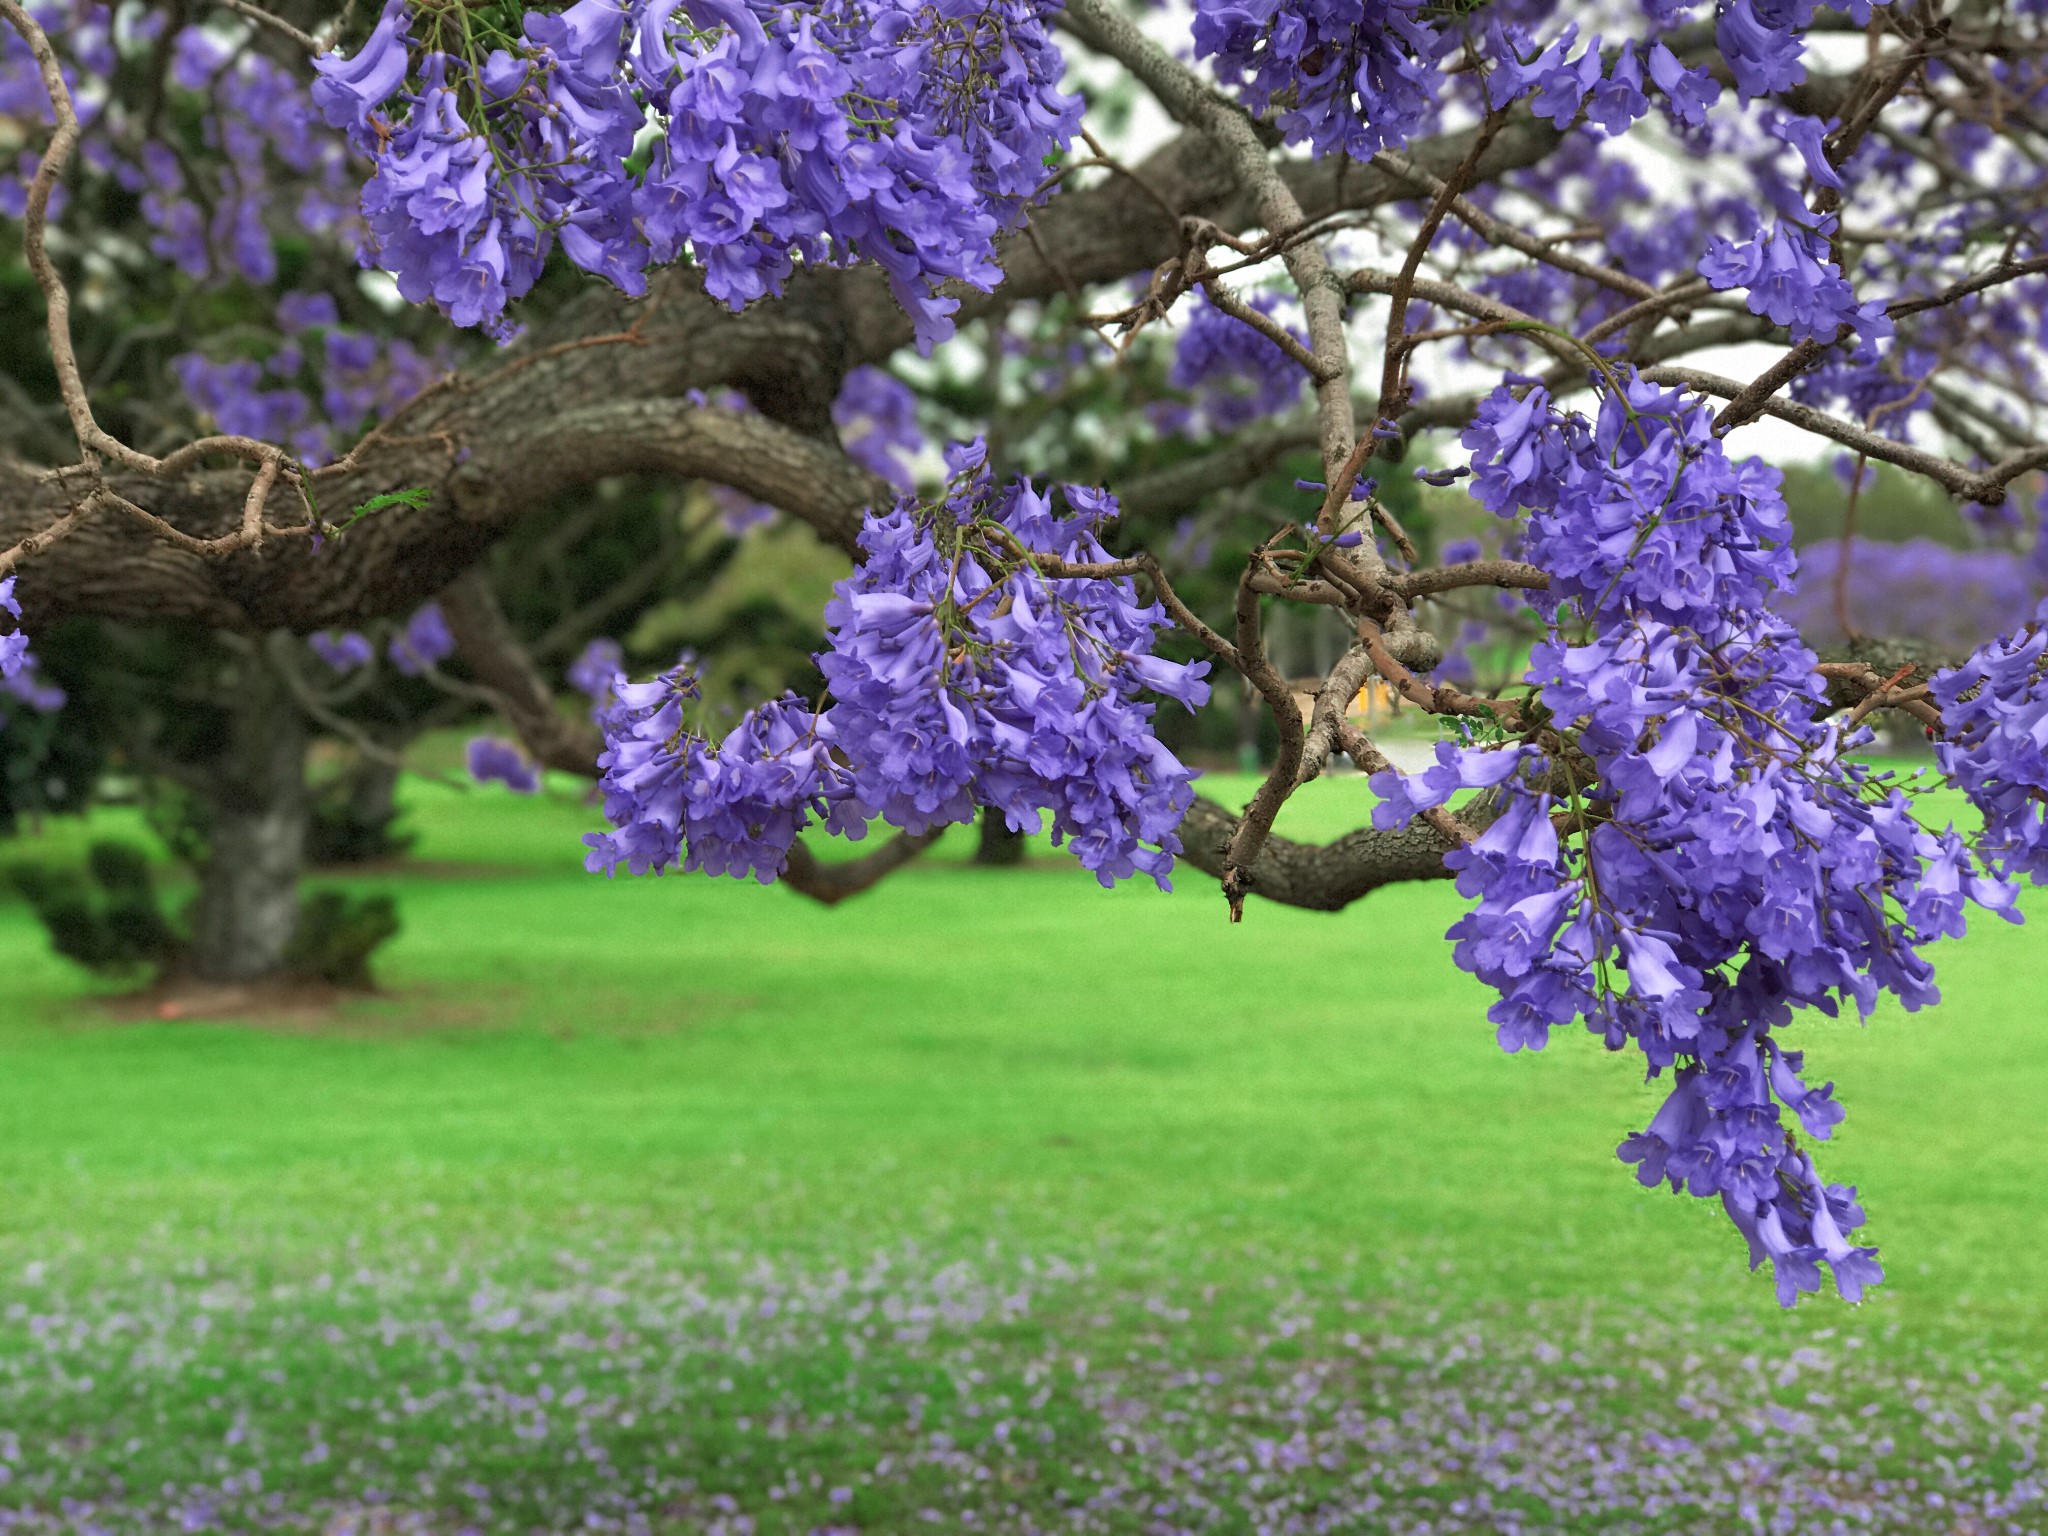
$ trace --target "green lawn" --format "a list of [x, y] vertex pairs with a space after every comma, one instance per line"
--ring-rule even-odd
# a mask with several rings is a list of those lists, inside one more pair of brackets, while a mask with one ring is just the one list
[[[1612, 1149], [1656, 1104], [1629, 1064], [1582, 1037], [1505, 1057], [1440, 936], [1459, 906], [1448, 886], [1392, 889], [1334, 917], [1253, 905], [1238, 927], [1194, 871], [1178, 893], [1101, 889], [1050, 853], [1013, 872], [967, 867], [964, 839], [836, 911], [777, 890], [695, 878], [609, 882], [582, 874], [577, 836], [593, 818], [567, 788], [539, 802], [413, 783], [418, 865], [363, 884], [398, 893], [405, 929], [381, 964], [387, 991], [322, 1019], [116, 1024], [15, 903], [0, 906], [0, 1473], [0, 1498], [43, 1513], [84, 1498], [110, 1527], [169, 1528], [203, 1485], [211, 1509], [410, 1509], [419, 1520], [558, 1527], [595, 1510], [688, 1528], [907, 1527], [921, 1511], [999, 1529], [1251, 1529], [1350, 1510], [1329, 1529], [1485, 1529], [1511, 1503], [1530, 1529], [1608, 1529], [1614, 1516], [1504, 1483], [1472, 1505], [1481, 1457], [1444, 1452], [1429, 1474], [1356, 1462], [1341, 1404], [1285, 1411], [1279, 1384], [1308, 1375], [1399, 1422], [1406, 1394], [1456, 1427], [1444, 1391], [1562, 1401], [1596, 1438], [1653, 1410], [1784, 1458], [1762, 1492], [1686, 1495], [1646, 1529], [1746, 1529], [1740, 1498], [1782, 1503], [1855, 1462], [1887, 1489], [1979, 1422], [2023, 1420], [2046, 1363], [2048, 1059], [2039, 1048], [2039, 930], [1986, 922], [1938, 956], [1946, 1002], [1931, 1013], [1801, 1022], [1793, 1033], [1850, 1110], [1823, 1168], [1861, 1186], [1891, 1279], [1859, 1310], [1825, 1300], [1782, 1315], [1717, 1210], [1637, 1188]], [[1743, 1420], [1744, 1403], [1826, 1418], [1860, 1393], [1879, 1405], [1846, 1462], [1812, 1449], [1814, 1432]], [[1356, 822], [1368, 793], [1353, 777], [1310, 786], [1280, 830], [1326, 836]], [[580, 1359], [578, 1419], [507, 1384], [549, 1380]], [[1236, 1434], [1243, 1444], [1198, 1477], [1185, 1468]], [[1986, 1465], [2022, 1431], [1998, 1430], [1973, 1454]], [[1835, 1382], [1815, 1405], [1802, 1369]], [[1118, 1404], [1151, 1412], [1147, 1441]], [[1541, 1462], [1527, 1428], [1514, 1466]]]

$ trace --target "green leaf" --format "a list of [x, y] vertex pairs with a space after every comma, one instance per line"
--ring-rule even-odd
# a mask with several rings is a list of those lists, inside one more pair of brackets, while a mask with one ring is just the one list
[[432, 490], [425, 487], [414, 487], [380, 494], [356, 506], [346, 520], [334, 527], [333, 532], [340, 533], [364, 517], [391, 507], [401, 505], [417, 510], [423, 509], [431, 499]]

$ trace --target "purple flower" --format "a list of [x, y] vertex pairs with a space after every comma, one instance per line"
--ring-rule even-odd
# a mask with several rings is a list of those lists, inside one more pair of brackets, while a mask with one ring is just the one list
[[1798, 28], [1811, 13], [1811, 0], [1725, 0], [1717, 7], [1716, 41], [1734, 76], [1744, 102], [1792, 87], [1803, 81], [1803, 37]]
[[374, 649], [367, 637], [356, 631], [329, 631], [315, 633], [307, 638], [309, 646], [326, 665], [338, 673], [348, 673], [374, 661]]
[[[0, 680], [12, 681], [33, 666], [26, 636], [16, 626], [0, 636]], [[0, 578], [0, 608], [18, 621], [21, 613], [15, 594], [17, 577]]]
[[232, 50], [222, 40], [200, 27], [189, 26], [181, 28], [174, 41], [170, 75], [173, 82], [182, 89], [195, 92], [206, 90], [232, 56]]
[[1643, 69], [1633, 43], [1625, 44], [1607, 78], [1595, 85], [1586, 100], [1587, 118], [1612, 137], [1624, 133], [1650, 109], [1643, 93]]
[[1773, 1045], [1770, 1055], [1770, 1081], [1772, 1089], [1782, 1103], [1797, 1115], [1808, 1134], [1823, 1141], [1831, 1137], [1833, 1127], [1843, 1120], [1846, 1112], [1833, 1099], [1833, 1083], [1827, 1083], [1817, 1090], [1807, 1088], [1798, 1074], [1803, 1062], [1801, 1052], [1783, 1050]]
[[1844, 1237], [1834, 1211], [1831, 1191], [1823, 1185], [1810, 1159], [1801, 1157], [1813, 1245], [1819, 1249], [1835, 1278], [1838, 1292], [1844, 1300], [1852, 1303], [1860, 1301], [1863, 1290], [1881, 1282], [1884, 1275], [1874, 1247], [1851, 1247]]
[[516, 744], [496, 737], [475, 737], [468, 742], [466, 752], [467, 767], [472, 778], [479, 783], [502, 782], [516, 794], [536, 794], [541, 787], [541, 778], [537, 769]]
[[1193, 37], [1197, 56], [1213, 58], [1219, 77], [1237, 88], [1254, 113], [1270, 112], [1290, 142], [1310, 144], [1321, 155], [1345, 153], [1363, 161], [1382, 148], [1401, 147], [1422, 125], [1433, 105], [1438, 36], [1424, 20], [1420, 0], [1196, 0]]
[[1697, 270], [1715, 289], [1748, 288], [1750, 310], [1788, 328], [1793, 340], [1834, 340], [1844, 326], [1851, 326], [1868, 342], [1892, 335], [1893, 325], [1877, 301], [1859, 307], [1850, 287], [1827, 252], [1826, 240], [1836, 224], [1831, 215], [1808, 228], [1780, 221], [1768, 233], [1760, 229], [1748, 240], [1738, 244], [1716, 236]]
[[1584, 50], [1576, 62], [1566, 63], [1561, 58], [1537, 78], [1537, 88], [1530, 101], [1530, 108], [1535, 115], [1547, 118], [1558, 128], [1568, 128], [1577, 116], [1582, 103], [1601, 78], [1601, 60], [1596, 37]]
[[[1444, 747], [1426, 774], [1376, 776], [1376, 825], [1391, 826], [1466, 787], [1487, 787], [1490, 826], [1445, 858], [1473, 907], [1451, 930], [1456, 961], [1500, 993], [1489, 1013], [1505, 1049], [1540, 1048], [1551, 1029], [1579, 1019], [1612, 1049], [1636, 1048], [1653, 1075], [1676, 1069], [1675, 1087], [1654, 1121], [1619, 1147], [1641, 1181], [1717, 1198], [1788, 1305], [1821, 1287], [1823, 1263], [1849, 1300], [1882, 1277], [1873, 1253], [1846, 1240], [1862, 1214], [1821, 1184], [1786, 1134], [1787, 1111], [1817, 1140], [1843, 1119], [1830, 1085], [1809, 1089], [1777, 1035], [1804, 1010], [1869, 1012], [1886, 991], [1912, 1009], [1936, 996], [1920, 945], [1959, 928], [1966, 900], [2009, 915], [2013, 889], [1982, 872], [1958, 836], [1924, 831], [1905, 798], [1848, 756], [1868, 734], [1845, 734], [1822, 706], [1812, 655], [1765, 605], [1793, 585], [1788, 525], [1774, 470], [1728, 459], [1706, 402], [1623, 375], [1593, 421], [1559, 414], [1540, 389], [1489, 396], [1463, 439], [1473, 453], [1472, 495], [1497, 513], [1523, 515], [1522, 555], [1550, 572], [1554, 627], [1531, 651], [1528, 679], [1548, 720], [1573, 743], [1570, 820], [1554, 824], [1555, 769], [1533, 748]], [[2028, 694], [2043, 640], [1985, 655], [1975, 670], [1937, 684], [1937, 696], [1992, 722], [1999, 720], [1996, 674]], [[1994, 800], [1994, 724], [1974, 739], [1979, 791]], [[2017, 865], [2038, 818], [2013, 795], [2006, 819]], [[2022, 719], [2048, 718], [2047, 685]]]
[[1617, 1152], [1622, 1161], [1637, 1165], [1637, 1178], [1643, 1186], [1653, 1188], [1663, 1182], [1666, 1166], [1673, 1155], [1698, 1144], [1708, 1121], [1709, 1109], [1699, 1091], [1699, 1071], [1695, 1068], [1683, 1068], [1675, 1076], [1673, 1088], [1646, 1130], [1626, 1138]]
[[[0, 664], [0, 693], [13, 698], [39, 713], [52, 714], [62, 709], [68, 701], [68, 695], [62, 687], [45, 681], [39, 676], [36, 658], [27, 652], [25, 662], [11, 675], [4, 673], [4, 664]], [[0, 637], [0, 653], [4, 653], [6, 637]]]
[[1772, 125], [1772, 132], [1799, 151], [1808, 175], [1816, 186], [1840, 190], [1844, 185], [1841, 176], [1826, 155], [1823, 142], [1830, 126], [1815, 117], [1784, 113]]
[[1459, 747], [1445, 740], [1435, 746], [1436, 765], [1418, 774], [1406, 774], [1391, 768], [1374, 774], [1367, 783], [1379, 800], [1373, 811], [1373, 826], [1385, 831], [1400, 827], [1423, 811], [1443, 806], [1461, 789], [1490, 788], [1505, 781], [1521, 766], [1523, 754], [1517, 749], [1498, 750], [1484, 747]]
[[[1197, 300], [1176, 345], [1175, 359], [1167, 380], [1174, 388], [1195, 393], [1195, 420], [1209, 433], [1227, 433], [1287, 410], [1301, 401], [1308, 377], [1302, 368], [1263, 333], [1214, 307], [1205, 295]], [[1279, 296], [1263, 292], [1249, 299], [1251, 306], [1270, 316], [1279, 311]], [[1305, 335], [1295, 328], [1296, 339], [1305, 340]]]
[[1648, 70], [1652, 81], [1664, 96], [1671, 117], [1685, 126], [1697, 128], [1705, 125], [1708, 112], [1720, 99], [1720, 86], [1704, 69], [1684, 67], [1665, 44], [1660, 41], [1652, 44], [1648, 53]]
[[374, 32], [353, 58], [345, 59], [330, 51], [312, 61], [319, 78], [311, 88], [311, 99], [330, 126], [365, 134], [370, 114], [397, 92], [407, 76], [410, 60], [409, 12], [404, 0], [386, 0]]
[[401, 632], [393, 636], [387, 647], [387, 654], [395, 669], [405, 676], [421, 676], [455, 651], [455, 643], [438, 604], [429, 603], [417, 610], [410, 618]]
[[[67, 696], [62, 688], [43, 682], [38, 675], [38, 660], [30, 649], [27, 636], [16, 626], [0, 634], [0, 693], [14, 698], [43, 713], [52, 713], [64, 706]], [[0, 610], [18, 622], [22, 614], [15, 593], [17, 577], [0, 578]]]
[[590, 640], [567, 671], [567, 679], [572, 687], [600, 704], [609, 697], [623, 673], [623, 649], [616, 640], [600, 637]]
[[848, 456], [888, 481], [900, 491], [910, 491], [915, 485], [912, 462], [924, 449], [927, 442], [916, 421], [916, 397], [906, 385], [880, 369], [863, 365], [848, 372], [833, 408], [834, 423], [839, 427]]
[[1945, 776], [1964, 790], [1984, 820], [1983, 845], [1994, 868], [2011, 878], [2024, 874], [2036, 884], [2048, 883], [2048, 714], [2048, 680], [2041, 663], [2048, 650], [2048, 601], [2044, 601], [2024, 628], [1978, 648], [1963, 666], [1942, 672], [1933, 679], [1930, 690], [1943, 715], [1944, 734], [1935, 751]]

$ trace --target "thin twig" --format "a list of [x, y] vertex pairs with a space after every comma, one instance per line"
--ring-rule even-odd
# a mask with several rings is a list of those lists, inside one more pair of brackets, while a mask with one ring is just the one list
[[[1523, 232], [1479, 208], [1464, 196], [1453, 194], [1447, 204], [1451, 213], [1489, 242], [1515, 249], [1541, 262], [1641, 300], [1655, 300], [1660, 296], [1655, 286], [1619, 270], [1576, 257], [1535, 236]], [[1392, 175], [1411, 183], [1441, 199], [1448, 183], [1388, 150], [1374, 154], [1370, 163]]]
[[277, 32], [286, 37], [309, 55], [317, 55], [325, 51], [325, 47], [319, 40], [279, 17], [255, 5], [249, 0], [212, 0], [212, 3], [220, 5]]
[[1267, 658], [1261, 630], [1259, 594], [1250, 582], [1254, 566], [1249, 562], [1239, 582], [1236, 610], [1237, 670], [1259, 691], [1275, 721], [1279, 739], [1276, 760], [1241, 817], [1226, 849], [1222, 886], [1232, 923], [1241, 921], [1244, 901], [1251, 888], [1251, 873], [1279, 812], [1299, 781], [1305, 743], [1300, 709], [1288, 684]]
[[[1880, 460], [1912, 471], [1935, 481], [1960, 499], [1986, 505], [2001, 505], [2011, 482], [2031, 470], [2048, 467], [2048, 444], [2021, 450], [1980, 471], [1886, 437], [1804, 404], [1773, 398], [1760, 402], [1760, 411]], [[1650, 383], [1681, 386], [1733, 401], [1749, 387], [1725, 376], [1691, 368], [1660, 366], [1642, 370], [1642, 377]]]
[[[30, 51], [50, 105], [54, 130], [30, 181], [22, 217], [24, 258], [45, 301], [47, 337], [59, 391], [79, 449], [79, 462], [43, 473], [46, 483], [83, 479], [86, 493], [73, 499], [73, 511], [40, 533], [33, 548], [46, 548], [101, 506], [124, 511], [180, 547], [209, 557], [258, 546], [267, 535], [313, 532], [310, 500], [307, 526], [292, 531], [267, 525], [261, 515], [271, 489], [283, 477], [305, 498], [304, 480], [288, 450], [238, 435], [217, 435], [192, 442], [162, 458], [140, 452], [104, 430], [95, 418], [79, 364], [70, 326], [71, 295], [48, 250], [49, 201], [79, 142], [82, 127], [60, 62], [46, 33], [19, 0], [0, 0], [0, 17], [20, 35]], [[257, 466], [239, 530], [212, 540], [195, 539], [105, 487], [102, 475], [102, 459], [155, 480], [166, 480], [212, 456], [230, 456]], [[26, 538], [7, 553], [18, 563], [32, 547]]]

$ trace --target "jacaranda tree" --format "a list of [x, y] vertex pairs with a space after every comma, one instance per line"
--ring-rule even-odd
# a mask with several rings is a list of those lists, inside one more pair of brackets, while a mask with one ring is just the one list
[[[535, 762], [599, 777], [611, 831], [589, 838], [593, 870], [748, 875], [833, 900], [874, 882], [978, 809], [1053, 835], [1106, 884], [1193, 863], [1239, 919], [1252, 897], [1335, 910], [1392, 881], [1452, 877], [1471, 905], [1447, 935], [1510, 1052], [1581, 1024], [1669, 1087], [1662, 1109], [1619, 1148], [1640, 1181], [1718, 1200], [1787, 1305], [1829, 1279], [1851, 1301], [1882, 1277], [1855, 1195], [1814, 1160], [1844, 1112], [1796, 1042], [1800, 1015], [1935, 1000], [1930, 944], [1961, 933], [1970, 902], [2012, 919], [2018, 882], [2048, 877], [2048, 614], [1957, 655], [1817, 653], [1773, 606], [1799, 580], [1778, 473], [1730, 440], [1762, 417], [1923, 478], [1989, 517], [2047, 457], [2039, 347], [2048, 292], [2048, 6], [2037, 0], [1194, 0], [1191, 11], [1087, 0], [587, 0], [550, 13], [487, 0], [391, 0], [359, 20], [286, 5], [0, 0], [0, 120], [20, 158], [1, 192], [48, 347], [13, 359], [17, 421], [0, 464], [0, 668], [30, 708], [37, 630], [78, 613], [312, 634], [408, 615], [437, 650], [455, 646], [525, 744], [479, 747], [477, 771], [519, 780]], [[855, 562], [822, 614], [821, 692], [708, 716], [688, 665], [637, 682], [586, 655], [595, 727], [565, 713], [470, 569], [504, 533], [578, 488], [627, 473], [706, 481], [807, 524]], [[1203, 800], [1155, 721], [1232, 672], [1271, 712], [1279, 751], [1242, 813]], [[1439, 606], [1480, 592], [1533, 635], [1520, 685], [1482, 696], [1440, 680]], [[1876, 710], [1909, 718], [1978, 813], [1966, 829], [1932, 823], [1909, 785], [1858, 760]], [[1272, 836], [1283, 803], [1341, 754], [1371, 774], [1370, 824], [1322, 849]], [[1418, 481], [1464, 488], [1498, 522], [1493, 554], [1424, 562], [1400, 519]], [[1448, 727], [1427, 771], [1396, 772], [1349, 709], [1373, 676]], [[1270, 659], [1268, 628], [1292, 604], [1340, 616], [1349, 648], [1306, 684]], [[1186, 521], [1304, 453], [1320, 464], [1263, 523]], [[195, 348], [208, 309], [255, 294], [272, 319]], [[893, 827], [879, 852], [823, 863], [798, 838], [808, 826], [854, 840]], [[1686, 359], [1734, 347], [1768, 360], [1732, 378]], [[1177, 127], [1146, 151], [1138, 93]], [[1170, 370], [1141, 367], [1162, 334], [1179, 343]], [[1080, 433], [1047, 400], [1094, 401]], [[1183, 579], [1222, 564], [1235, 592]]]

